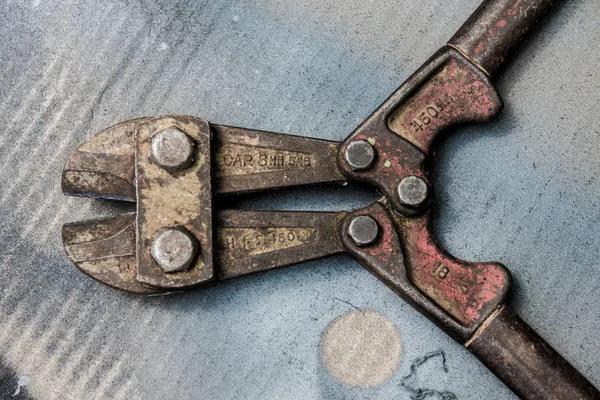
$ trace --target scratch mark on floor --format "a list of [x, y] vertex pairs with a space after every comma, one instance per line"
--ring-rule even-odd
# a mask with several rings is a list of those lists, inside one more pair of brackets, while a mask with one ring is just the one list
[[430, 398], [445, 400], [457, 400], [458, 398], [454, 393], [447, 391], [439, 391], [434, 389], [419, 387], [418, 381], [419, 375], [419, 369], [425, 364], [437, 358], [441, 358], [441, 366], [444, 373], [448, 373], [448, 371], [445, 352], [441, 349], [430, 353], [413, 361], [410, 367], [410, 373], [401, 379], [401, 386], [411, 392], [411, 400], [424, 400]]
[[348, 305], [354, 309], [358, 311], [364, 312], [364, 311], [350, 302], [336, 297], [334, 297], [333, 300], [335, 300], [345, 304]]

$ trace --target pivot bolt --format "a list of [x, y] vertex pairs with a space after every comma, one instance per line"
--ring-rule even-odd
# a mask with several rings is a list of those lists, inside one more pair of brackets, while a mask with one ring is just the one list
[[428, 186], [424, 179], [416, 176], [409, 176], [401, 180], [398, 186], [398, 193], [400, 201], [403, 205], [411, 207], [418, 207], [424, 203], [428, 196]]
[[152, 138], [151, 145], [151, 149], [153, 160], [159, 165], [166, 170], [171, 171], [179, 170], [187, 167], [192, 163], [193, 149], [193, 143], [190, 137], [182, 131], [174, 127], [172, 127], [155, 134]]
[[365, 140], [358, 140], [350, 143], [347, 147], [345, 153], [345, 159], [353, 171], [358, 171], [367, 170], [371, 168], [376, 158], [375, 150], [369, 142]]
[[369, 216], [363, 215], [354, 218], [350, 223], [348, 229], [348, 233], [349, 235], [357, 246], [362, 247], [369, 246], [375, 243], [379, 235], [379, 227], [375, 219]]
[[154, 240], [151, 246], [151, 254], [154, 259], [159, 265], [165, 273], [181, 272], [189, 269], [195, 257], [197, 249], [197, 245], [195, 241], [188, 233], [178, 229], [171, 229], [162, 230]]

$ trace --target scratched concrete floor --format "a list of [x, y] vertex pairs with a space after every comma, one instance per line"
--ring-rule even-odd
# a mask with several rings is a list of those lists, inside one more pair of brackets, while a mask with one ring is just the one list
[[[401, 399], [438, 398], [442, 395], [421, 396], [408, 390], [405, 378], [413, 361], [428, 354], [446, 354], [446, 373], [439, 356], [420, 367], [408, 386], [442, 392], [459, 399], [513, 399], [513, 395], [472, 356], [443, 334], [348, 257], [336, 257], [167, 298], [139, 298], [106, 288], [77, 272], [63, 256], [60, 240], [61, 223], [123, 211], [121, 204], [63, 197], [59, 185], [60, 168], [77, 144], [115, 122], [140, 116], [173, 113], [198, 115], [215, 122], [336, 140], [341, 140], [458, 28], [480, 0], [359, 2], [326, 0], [185, 1], [179, 0], [41, 0], [22, 1], [0, 0], [0, 345], [0, 398], [23, 398], [46, 399]], [[503, 261], [515, 274], [514, 304], [525, 319], [599, 387], [600, 383], [600, 174], [600, 10], [597, 0], [574, 0], [561, 7], [525, 46], [498, 82], [507, 106], [499, 120], [484, 127], [462, 128], [441, 142], [432, 168], [436, 191], [436, 232], [443, 245], [463, 259]], [[329, 322], [356, 307], [377, 311], [394, 322], [402, 338], [403, 358], [399, 369], [386, 383], [370, 389], [353, 388], [334, 381], [320, 361], [320, 339]], [[365, 205], [377, 196], [369, 187], [305, 189], [251, 197], [234, 204], [239, 207], [321, 210], [350, 209]]]

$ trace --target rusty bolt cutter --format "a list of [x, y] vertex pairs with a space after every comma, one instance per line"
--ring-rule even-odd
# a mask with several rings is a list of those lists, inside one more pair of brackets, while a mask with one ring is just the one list
[[[525, 399], [600, 399], [600, 392], [505, 305], [512, 277], [503, 264], [466, 262], [452, 257], [436, 243], [429, 229], [432, 188], [424, 166], [431, 153], [432, 141], [449, 127], [461, 123], [487, 121], [498, 114], [504, 105], [491, 80], [509, 53], [551, 7], [553, 0], [486, 0], [450, 39], [342, 143], [213, 124], [191, 116], [170, 116], [126, 121], [107, 129], [80, 146], [66, 163], [61, 181], [65, 194], [136, 202], [136, 211], [113, 218], [66, 224], [63, 229], [63, 241], [68, 257], [81, 271], [110, 286], [140, 294], [169, 293], [335, 254], [346, 252], [473, 353], [519, 396]], [[300, 212], [221, 210], [212, 203], [221, 196], [318, 183], [343, 183], [350, 180], [367, 182], [376, 186], [384, 197], [364, 209], [346, 212]]]

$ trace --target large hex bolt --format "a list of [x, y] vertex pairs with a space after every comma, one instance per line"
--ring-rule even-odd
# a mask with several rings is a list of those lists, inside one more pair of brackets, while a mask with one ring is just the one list
[[353, 171], [360, 171], [367, 170], [371, 168], [376, 158], [375, 150], [371, 144], [365, 140], [358, 140], [350, 143], [347, 147], [344, 155], [346, 161]]
[[379, 234], [379, 227], [374, 218], [366, 215], [362, 215], [354, 218], [350, 223], [348, 227], [348, 234], [357, 246], [364, 247], [374, 244], [378, 238]]
[[424, 179], [416, 176], [408, 176], [401, 180], [398, 186], [398, 193], [401, 204], [407, 206], [416, 208], [422, 205], [428, 197], [428, 186]]
[[190, 137], [182, 131], [174, 127], [171, 127], [159, 132], [152, 137], [151, 146], [152, 158], [156, 163], [166, 170], [173, 171], [188, 167], [192, 163], [194, 146]]
[[159, 265], [165, 273], [170, 273], [181, 272], [189, 269], [194, 261], [198, 246], [195, 240], [186, 231], [171, 228], [160, 231], [152, 243], [151, 248], [151, 254], [154, 259]]

